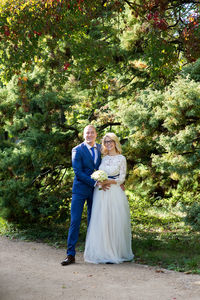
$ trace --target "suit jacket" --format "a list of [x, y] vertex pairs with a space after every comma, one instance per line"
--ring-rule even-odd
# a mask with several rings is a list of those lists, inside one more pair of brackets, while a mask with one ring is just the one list
[[91, 175], [94, 171], [98, 169], [101, 162], [101, 154], [100, 150], [101, 146], [100, 144], [96, 144], [97, 146], [97, 151], [98, 155], [97, 159], [96, 164], [95, 164], [91, 154], [84, 142], [72, 149], [72, 165], [75, 175], [73, 183], [72, 193], [82, 194], [83, 195], [88, 196], [92, 194], [94, 188], [95, 182], [92, 178], [91, 180]]

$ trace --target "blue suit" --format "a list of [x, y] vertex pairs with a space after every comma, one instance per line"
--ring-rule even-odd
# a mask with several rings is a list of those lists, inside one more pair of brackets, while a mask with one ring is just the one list
[[72, 150], [72, 165], [75, 175], [73, 183], [72, 193], [71, 212], [71, 221], [69, 230], [68, 234], [67, 251], [67, 255], [71, 255], [75, 256], [75, 246], [78, 240], [80, 226], [83, 209], [85, 201], [87, 201], [87, 206], [88, 226], [89, 224], [92, 207], [92, 203], [93, 193], [95, 182], [91, 177], [91, 175], [94, 171], [98, 169], [101, 162], [101, 154], [100, 150], [101, 146], [97, 143], [97, 150], [98, 156], [95, 164], [90, 152], [84, 142], [74, 148]]

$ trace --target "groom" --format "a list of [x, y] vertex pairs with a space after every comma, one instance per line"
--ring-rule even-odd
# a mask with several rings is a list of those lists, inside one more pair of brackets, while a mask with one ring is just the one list
[[78, 240], [81, 219], [85, 200], [87, 201], [87, 212], [88, 226], [89, 224], [92, 207], [92, 200], [94, 187], [96, 183], [92, 178], [91, 180], [91, 175], [94, 171], [98, 169], [101, 162], [101, 154], [100, 150], [101, 146], [95, 142], [97, 135], [95, 127], [93, 125], [89, 125], [84, 128], [84, 142], [72, 149], [72, 166], [75, 174], [72, 191], [71, 214], [71, 222], [68, 234], [67, 251], [67, 256], [61, 263], [62, 266], [68, 265], [74, 263], [75, 263], [75, 246]]

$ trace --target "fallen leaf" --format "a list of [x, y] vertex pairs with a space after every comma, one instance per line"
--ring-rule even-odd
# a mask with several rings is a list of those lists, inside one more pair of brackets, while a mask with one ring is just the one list
[[160, 273], [164, 273], [164, 271], [162, 270], [155, 270], [155, 272]]
[[184, 274], [191, 274], [193, 272], [191, 271], [188, 271], [184, 272]]

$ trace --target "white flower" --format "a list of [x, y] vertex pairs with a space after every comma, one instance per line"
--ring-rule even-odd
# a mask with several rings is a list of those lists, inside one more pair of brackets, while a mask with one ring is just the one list
[[93, 172], [91, 176], [91, 178], [97, 181], [101, 181], [100, 182], [108, 179], [108, 175], [102, 170], [98, 170], [98, 171]]

